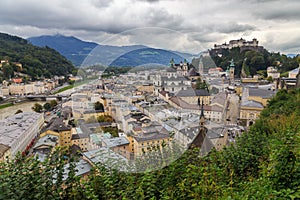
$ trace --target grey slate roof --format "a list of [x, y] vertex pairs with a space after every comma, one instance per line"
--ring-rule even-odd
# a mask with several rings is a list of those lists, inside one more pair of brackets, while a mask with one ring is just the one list
[[161, 79], [161, 81], [172, 81], [176, 82], [181, 81], [186, 81], [189, 79], [184, 78], [186, 77], [178, 76], [177, 77], [171, 76], [170, 78], [165, 76], [162, 76]]
[[118, 146], [125, 145], [129, 144], [129, 140], [128, 142], [127, 138], [123, 137], [117, 137], [113, 138], [103, 138], [102, 141], [103, 142], [106, 144], [106, 147], [110, 148]]
[[65, 131], [70, 131], [72, 127], [70, 126], [65, 125], [65, 123], [64, 123], [62, 118], [55, 118], [52, 122], [47, 128], [47, 130], [51, 130], [56, 132]]
[[262, 89], [258, 88], [255, 88], [249, 87], [249, 96], [258, 96], [264, 98], [270, 98], [274, 96], [275, 94], [275, 92], [271, 90]]
[[191, 88], [186, 90], [181, 90], [175, 95], [179, 97], [184, 97], [199, 96], [210, 96], [209, 92], [205, 89], [197, 89], [195, 90]]
[[170, 138], [170, 135], [169, 134], [165, 134], [156, 132], [151, 132], [147, 133], [139, 134], [132, 137], [138, 142], [140, 142], [153, 140], [157, 140]]
[[245, 100], [247, 101], [242, 101], [241, 106], [243, 107], [247, 107], [260, 108], [264, 108], [262, 104], [256, 101], [250, 100]]
[[84, 138], [89, 138], [89, 134], [72, 134], [72, 140]]

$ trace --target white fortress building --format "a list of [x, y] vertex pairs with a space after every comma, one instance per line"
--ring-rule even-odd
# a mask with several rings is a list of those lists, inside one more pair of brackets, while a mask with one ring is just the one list
[[245, 39], [241, 38], [242, 39], [234, 40], [230, 40], [228, 44], [226, 44], [226, 41], [224, 44], [218, 45], [216, 44], [214, 45], [214, 49], [231, 49], [237, 47], [258, 47], [258, 40], [254, 38], [252, 41], [246, 41]]

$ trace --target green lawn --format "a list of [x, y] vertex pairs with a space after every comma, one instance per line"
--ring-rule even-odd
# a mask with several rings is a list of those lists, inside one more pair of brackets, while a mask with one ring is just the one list
[[1, 109], [15, 105], [11, 102], [9, 103], [8, 103], [0, 105], [0, 109]]
[[92, 80], [94, 79], [86, 79], [88, 80], [77, 82], [73, 83], [75, 84], [69, 85], [67, 86], [62, 88], [55, 92], [53, 93], [56, 94], [61, 93], [62, 92], [73, 88], [87, 83]]

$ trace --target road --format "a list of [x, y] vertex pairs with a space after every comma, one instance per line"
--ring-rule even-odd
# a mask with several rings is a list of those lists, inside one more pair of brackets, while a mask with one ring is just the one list
[[228, 106], [227, 110], [226, 117], [227, 124], [237, 124], [237, 121], [239, 117], [239, 96], [235, 94], [229, 94], [228, 97]]

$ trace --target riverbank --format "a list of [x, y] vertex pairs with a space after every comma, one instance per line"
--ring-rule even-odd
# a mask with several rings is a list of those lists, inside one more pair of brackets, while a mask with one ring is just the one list
[[14, 105], [12, 102], [8, 102], [10, 103], [7, 103], [0, 105], [0, 109], [6, 108]]
[[15, 103], [17, 104], [10, 103], [13, 104], [7, 107], [3, 107], [5, 108], [0, 109], [0, 120], [4, 119], [11, 116], [15, 114], [17, 110], [22, 110], [24, 112], [33, 112], [32, 108], [36, 102], [42, 105], [47, 102], [45, 101], [27, 101], [29, 102], [25, 102]]
[[69, 90], [82, 85], [87, 83], [95, 79], [88, 79], [86, 80], [73, 83], [75, 84], [64, 86], [66, 87], [61, 88], [57, 91], [52, 94], [58, 94], [67, 90]]

